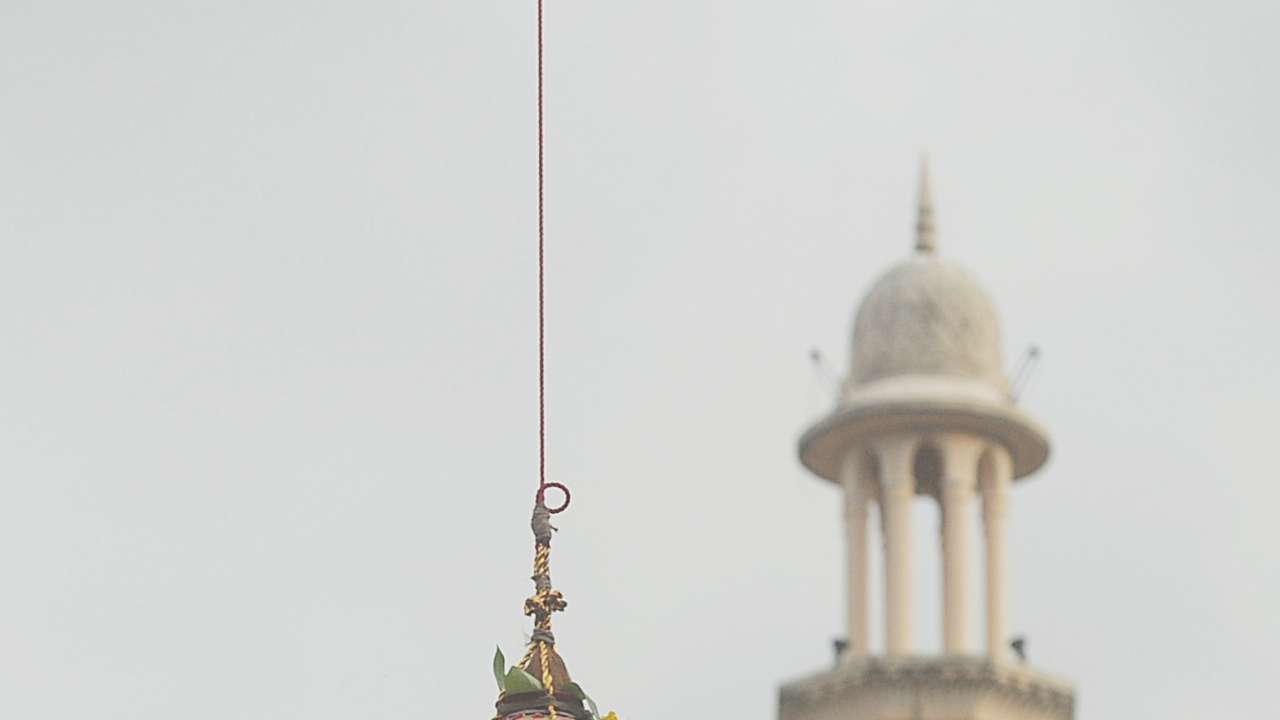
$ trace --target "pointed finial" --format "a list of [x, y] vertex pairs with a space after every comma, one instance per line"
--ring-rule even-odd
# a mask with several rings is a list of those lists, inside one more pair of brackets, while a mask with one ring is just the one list
[[936, 231], [934, 221], [934, 213], [932, 195], [927, 156], [922, 156], [921, 163], [916, 232], [915, 250], [919, 253], [932, 253], [936, 251]]

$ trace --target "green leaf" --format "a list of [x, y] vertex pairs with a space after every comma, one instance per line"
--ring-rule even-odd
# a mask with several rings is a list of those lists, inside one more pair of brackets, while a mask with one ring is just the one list
[[520, 667], [512, 666], [505, 677], [504, 686], [504, 692], [511, 694], [517, 694], [542, 691], [543, 687], [540, 681]]
[[499, 692], [505, 691], [505, 676], [503, 670], [505, 666], [505, 657], [499, 646], [496, 646], [493, 661], [493, 672], [498, 686]]
[[565, 686], [565, 690], [570, 694], [585, 702], [590, 710], [594, 719], [599, 720], [599, 713], [596, 704], [585, 692], [582, 687], [575, 682], [570, 682]]

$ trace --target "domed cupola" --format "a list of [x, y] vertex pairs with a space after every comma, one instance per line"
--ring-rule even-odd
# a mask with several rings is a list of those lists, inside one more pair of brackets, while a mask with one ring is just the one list
[[922, 172], [913, 256], [893, 266], [874, 282], [858, 309], [853, 325], [850, 369], [834, 410], [819, 420], [800, 438], [800, 461], [816, 475], [836, 482], [841, 462], [851, 447], [908, 428], [928, 436], [957, 432], [974, 434], [1007, 449], [1011, 457], [1014, 477], [1024, 477], [1044, 465], [1049, 453], [1048, 435], [1013, 402], [1006, 379], [998, 315], [995, 303], [975, 277], [959, 264], [939, 257], [928, 170]]
[[[1022, 640], [1010, 636], [1007, 589], [1009, 496], [1015, 480], [1028, 478], [1046, 463], [1050, 449], [1048, 433], [1018, 405], [1006, 382], [996, 304], [972, 275], [958, 265], [938, 257], [928, 170], [922, 173], [914, 253], [878, 278], [860, 305], [854, 321], [849, 372], [832, 407], [802, 432], [797, 449], [800, 462], [817, 477], [837, 484], [843, 495], [847, 634], [834, 668], [784, 686], [779, 699], [779, 720], [946, 718], [970, 720], [997, 716], [1009, 720], [1073, 720], [1075, 695], [1071, 685], [1027, 668]], [[921, 501], [937, 508], [936, 548], [940, 575], [940, 641], [935, 649], [923, 648], [913, 637], [919, 509]], [[974, 643], [974, 539], [980, 536], [985, 652], [979, 656]], [[882, 633], [872, 642], [873, 590], [881, 591]], [[881, 577], [874, 581], [871, 562], [878, 553]]]
[[932, 203], [927, 175], [922, 179], [915, 255], [890, 269], [876, 281], [858, 309], [854, 325], [849, 389], [895, 375], [936, 375], [977, 380], [1001, 391], [1006, 390], [998, 318], [994, 303], [973, 275], [962, 267], [937, 255]]

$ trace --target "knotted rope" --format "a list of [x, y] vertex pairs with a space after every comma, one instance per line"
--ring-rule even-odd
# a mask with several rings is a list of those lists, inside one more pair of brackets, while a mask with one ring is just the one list
[[[558, 720], [554, 699], [556, 689], [551, 669], [550, 656], [555, 640], [552, 630], [552, 613], [565, 610], [567, 604], [561, 592], [553, 589], [550, 574], [550, 549], [552, 534], [555, 529], [549, 522], [553, 513], [562, 511], [569, 504], [568, 490], [556, 483], [549, 483], [540, 487], [532, 514], [531, 525], [535, 540], [535, 553], [532, 579], [535, 585], [535, 594], [525, 600], [524, 615], [534, 617], [534, 627], [526, 653], [520, 664], [527, 672], [536, 651], [541, 668], [541, 681], [548, 696], [548, 710], [551, 720]], [[565, 494], [565, 502], [556, 509], [549, 509], [545, 503], [545, 491], [546, 487], [559, 487]]]
[[[554, 695], [556, 690], [550, 660], [555, 641], [551, 628], [551, 613], [564, 610], [567, 605], [562, 594], [551, 587], [550, 568], [550, 547], [553, 528], [549, 517], [566, 509], [571, 499], [568, 490], [563, 484], [547, 482], [545, 384], [546, 367], [545, 350], [545, 149], [543, 0], [537, 0], [537, 91], [538, 209], [538, 341], [539, 483], [531, 523], [535, 541], [535, 554], [532, 579], [535, 585], [535, 594], [525, 600], [524, 613], [534, 618], [534, 627], [528, 648], [519, 666], [528, 671], [536, 651], [541, 665], [541, 681], [548, 696], [548, 710], [551, 720], [557, 720]], [[547, 488], [556, 488], [564, 493], [564, 502], [554, 509], [548, 508], [544, 501]]]

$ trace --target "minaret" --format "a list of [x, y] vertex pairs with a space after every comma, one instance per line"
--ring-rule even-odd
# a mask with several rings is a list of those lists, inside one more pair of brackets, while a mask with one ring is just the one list
[[[884, 274], [863, 299], [854, 323], [850, 371], [835, 408], [805, 431], [799, 442], [799, 459], [813, 474], [837, 484], [844, 494], [848, 584], [847, 649], [836, 669], [782, 687], [780, 720], [997, 719], [1070, 719], [1075, 709], [1072, 688], [1009, 659], [1005, 587], [1007, 496], [1014, 482], [1032, 474], [1047, 461], [1050, 441], [1045, 430], [1013, 404], [1004, 372], [997, 311], [988, 294], [969, 272], [939, 256], [932, 194], [927, 167], [922, 164], [913, 255]], [[923, 496], [940, 506], [939, 563], [942, 580], [942, 646], [929, 652], [913, 643], [911, 608], [912, 503]], [[969, 620], [973, 577], [970, 518], [975, 503], [980, 506], [984, 545], [985, 650], [976, 650]], [[869, 606], [874, 579], [869, 576], [872, 513], [878, 515], [883, 550], [884, 648], [871, 648]]]

